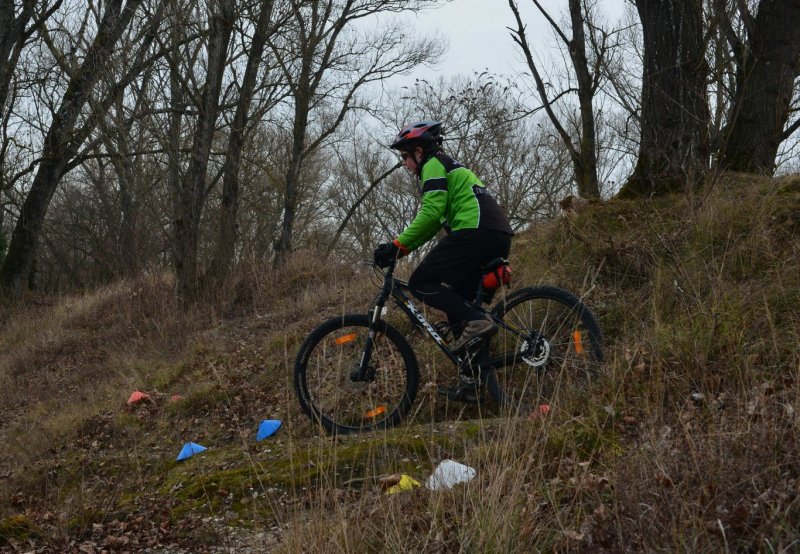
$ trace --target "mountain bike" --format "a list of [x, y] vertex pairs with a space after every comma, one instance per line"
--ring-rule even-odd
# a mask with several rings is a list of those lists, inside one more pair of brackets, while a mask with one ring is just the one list
[[482, 285], [489, 275], [499, 276], [498, 268], [507, 267], [507, 260], [498, 259], [486, 265], [473, 305], [496, 322], [499, 332], [475, 349], [455, 352], [449, 347], [458, 339], [439, 325], [432, 325], [411, 300], [408, 283], [394, 276], [395, 263], [382, 270], [383, 284], [367, 314], [346, 314], [328, 319], [309, 334], [299, 349], [294, 367], [294, 384], [303, 412], [332, 435], [388, 428], [399, 423], [409, 411], [417, 395], [419, 370], [414, 350], [404, 334], [383, 318], [390, 298], [417, 328], [434, 342], [455, 367], [470, 363], [480, 378], [479, 402], [487, 392], [499, 408], [511, 415], [528, 416], [543, 402], [557, 402], [564, 387], [580, 387], [597, 373], [604, 357], [602, 333], [595, 317], [586, 305], [570, 292], [553, 286], [538, 286], [519, 289], [506, 295], [489, 310], [483, 303], [494, 294]]

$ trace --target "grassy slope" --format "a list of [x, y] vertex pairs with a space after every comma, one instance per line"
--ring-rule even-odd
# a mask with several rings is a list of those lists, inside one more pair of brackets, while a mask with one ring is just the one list
[[[248, 528], [246, 539], [289, 551], [371, 550], [387, 546], [397, 551], [625, 550], [789, 549], [797, 546], [800, 407], [800, 180], [725, 176], [702, 198], [677, 197], [639, 202], [611, 201], [517, 237], [513, 257], [516, 283], [553, 283], [581, 293], [599, 317], [608, 342], [607, 372], [586, 398], [535, 423], [510, 422], [445, 406], [424, 386], [411, 422], [393, 431], [334, 441], [319, 435], [298, 411], [290, 383], [291, 365], [300, 340], [316, 323], [333, 314], [366, 308], [375, 288], [360, 270], [319, 266], [312, 254], [299, 255], [280, 275], [249, 274], [227, 294], [225, 314], [206, 309], [178, 316], [168, 279], [146, 278], [34, 309], [16, 310], [6, 323], [0, 345], [0, 440], [0, 493], [0, 544], [11, 549], [27, 540], [57, 549], [89, 542], [119, 550], [149, 544], [189, 541], [211, 544], [234, 544], [231, 528]], [[479, 469], [477, 481], [449, 492], [382, 496], [376, 479], [401, 470], [422, 480], [439, 460], [452, 456]], [[451, 369], [425, 344], [418, 351], [424, 382], [448, 379]], [[263, 444], [253, 442], [257, 422], [264, 418], [284, 419], [284, 429]], [[173, 462], [182, 443], [191, 439], [211, 449], [184, 464]], [[129, 410], [124, 402], [135, 387], [152, 393], [153, 401]], [[172, 392], [185, 398], [170, 404]]]

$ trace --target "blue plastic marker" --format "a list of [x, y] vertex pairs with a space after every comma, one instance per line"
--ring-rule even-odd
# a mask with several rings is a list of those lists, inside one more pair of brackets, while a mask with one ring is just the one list
[[177, 461], [181, 461], [201, 452], [207, 450], [207, 448], [203, 446], [193, 442], [185, 443], [180, 453], [177, 458]]
[[256, 438], [257, 441], [261, 441], [275, 433], [281, 426], [282, 422], [279, 420], [262, 420], [259, 426]]

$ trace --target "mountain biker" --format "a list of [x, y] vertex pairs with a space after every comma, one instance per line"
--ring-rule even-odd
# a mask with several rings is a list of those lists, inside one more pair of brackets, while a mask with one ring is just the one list
[[[409, 287], [413, 295], [421, 301], [446, 313], [451, 330], [463, 328], [460, 337], [452, 349], [458, 351], [479, 343], [497, 332], [497, 325], [473, 306], [469, 299], [477, 290], [482, 274], [482, 266], [496, 258], [508, 258], [513, 231], [504, 212], [480, 180], [473, 172], [445, 154], [442, 149], [442, 123], [437, 121], [421, 121], [404, 126], [389, 147], [399, 151], [405, 168], [419, 178], [422, 198], [420, 210], [410, 225], [391, 242], [380, 244], [374, 251], [375, 264], [384, 267], [392, 260], [407, 254], [426, 243], [443, 227], [447, 234], [422, 260], [409, 279]], [[460, 370], [461, 385], [475, 385], [475, 377], [467, 367]], [[449, 397], [459, 396], [459, 391], [447, 392]]]

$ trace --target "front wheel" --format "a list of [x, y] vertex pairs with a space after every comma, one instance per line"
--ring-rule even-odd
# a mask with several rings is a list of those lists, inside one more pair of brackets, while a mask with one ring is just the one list
[[[418, 365], [412, 348], [398, 330], [383, 321], [378, 321], [374, 336], [370, 337], [370, 318], [362, 314], [349, 314], [328, 320], [312, 331], [301, 346], [295, 363], [294, 383], [303, 411], [315, 422], [319, 423], [330, 433], [350, 433], [389, 427], [398, 424], [414, 402], [418, 385]], [[359, 370], [367, 341], [371, 341], [371, 351], [364, 373]]]
[[587, 382], [598, 373], [604, 358], [602, 333], [594, 315], [578, 298], [568, 291], [553, 286], [539, 286], [517, 290], [493, 308], [492, 315], [503, 321], [500, 330], [492, 342], [491, 349], [493, 358], [505, 360], [496, 369], [499, 388], [490, 391], [497, 402], [507, 410], [521, 414], [530, 413], [541, 404], [563, 406], [582, 392]]

